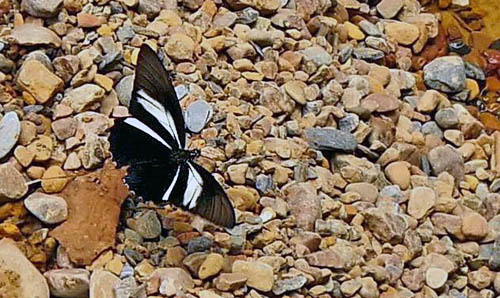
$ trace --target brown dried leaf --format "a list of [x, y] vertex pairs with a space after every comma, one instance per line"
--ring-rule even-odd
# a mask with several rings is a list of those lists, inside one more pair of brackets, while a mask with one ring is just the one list
[[78, 178], [70, 182], [60, 195], [66, 200], [69, 210], [68, 220], [53, 230], [50, 235], [55, 237], [66, 249], [71, 260], [79, 265], [88, 265], [103, 251], [114, 246], [116, 231], [119, 220], [121, 205], [128, 195], [128, 190], [123, 181], [125, 170], [116, 169], [113, 165], [108, 163], [100, 170]]

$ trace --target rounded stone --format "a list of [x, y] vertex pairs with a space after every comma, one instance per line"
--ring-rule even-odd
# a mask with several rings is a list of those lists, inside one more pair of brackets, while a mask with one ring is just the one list
[[442, 269], [438, 268], [430, 267], [426, 272], [426, 284], [433, 289], [438, 289], [442, 287], [446, 282], [448, 278], [448, 273]]
[[24, 204], [27, 209], [40, 220], [45, 223], [50, 224], [55, 224], [66, 220], [68, 213], [67, 205], [66, 201], [62, 198], [57, 196], [40, 193], [33, 193], [24, 200]]
[[157, 215], [155, 211], [150, 210], [141, 214], [137, 219], [135, 224], [135, 228], [136, 232], [140, 234], [143, 238], [148, 239], [152, 239], [156, 238], [160, 235], [162, 227]]
[[17, 142], [21, 132], [21, 125], [17, 115], [15, 112], [7, 112], [0, 122], [0, 160], [4, 157], [10, 152]]

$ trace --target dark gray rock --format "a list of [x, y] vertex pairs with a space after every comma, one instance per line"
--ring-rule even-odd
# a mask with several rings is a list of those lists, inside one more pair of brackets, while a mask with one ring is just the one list
[[465, 65], [463, 61], [460, 57], [452, 56], [444, 56], [436, 59], [429, 63], [423, 68], [424, 74], [424, 83], [430, 88], [442, 91], [448, 93], [456, 93], [462, 91], [466, 85], [466, 78]]
[[195, 133], [199, 133], [205, 126], [209, 122], [211, 117], [213, 113], [212, 108], [205, 100], [198, 100], [190, 105], [187, 109], [185, 119], [187, 128], [191, 131]]
[[307, 142], [309, 143], [311, 147], [321, 150], [338, 150], [342, 151], [351, 152], [355, 150], [357, 145], [356, 137], [350, 133], [343, 131], [331, 128], [311, 128], [306, 130], [305, 134]]
[[188, 254], [191, 254], [197, 252], [203, 252], [207, 251], [211, 248], [213, 244], [213, 240], [209, 238], [202, 236], [191, 239], [188, 243]]

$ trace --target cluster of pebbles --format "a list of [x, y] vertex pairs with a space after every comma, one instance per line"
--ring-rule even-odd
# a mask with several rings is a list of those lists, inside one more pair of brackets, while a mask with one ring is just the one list
[[[500, 132], [488, 131], [467, 106], [480, 99], [480, 86], [484, 86], [485, 74], [479, 67], [464, 60], [457, 51], [440, 57], [436, 45], [440, 32], [440, 17], [424, 11], [418, 0], [184, 0], [0, 0], [0, 238], [0, 297], [83, 297], [100, 298], [189, 297], [213, 298], [220, 297], [493, 297], [500, 294], [500, 182]], [[171, 206], [161, 209], [130, 195], [122, 183], [123, 171], [112, 168], [107, 137], [115, 119], [127, 116], [139, 47], [146, 43], [158, 51], [168, 69], [174, 71], [174, 83], [190, 131], [190, 147], [202, 150], [198, 162], [217, 177], [237, 210], [237, 226], [228, 231]], [[422, 71], [412, 72], [412, 57], [426, 53], [434, 59], [427, 61]], [[448, 5], [467, 7], [469, 1], [453, 0]]]

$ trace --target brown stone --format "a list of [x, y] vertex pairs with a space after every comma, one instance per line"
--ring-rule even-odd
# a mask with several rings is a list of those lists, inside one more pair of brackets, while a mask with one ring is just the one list
[[313, 231], [315, 220], [321, 217], [321, 205], [319, 197], [317, 196], [315, 188], [311, 184], [305, 183], [298, 183], [286, 188], [285, 193], [291, 214], [295, 216], [298, 227], [299, 227], [308, 231]]
[[488, 224], [485, 218], [481, 215], [475, 212], [471, 212], [466, 214], [462, 217], [462, 231], [464, 235], [467, 239], [474, 240], [479, 240], [483, 238], [487, 235], [488, 231]]
[[61, 39], [52, 31], [44, 27], [34, 24], [25, 24], [20, 26], [16, 26], [12, 32], [11, 37], [18, 43], [22, 45], [31, 46], [50, 45], [56, 47], [61, 47]]
[[56, 93], [62, 90], [64, 83], [60, 78], [48, 70], [43, 64], [36, 60], [30, 60], [24, 63], [17, 78], [17, 83], [21, 88], [21, 89], [26, 91], [33, 95], [37, 102], [43, 104], [53, 97]]
[[389, 39], [394, 40], [400, 44], [405, 45], [410, 45], [414, 43], [418, 38], [420, 33], [418, 27], [412, 24], [401, 22], [392, 22], [385, 25], [385, 31]]

